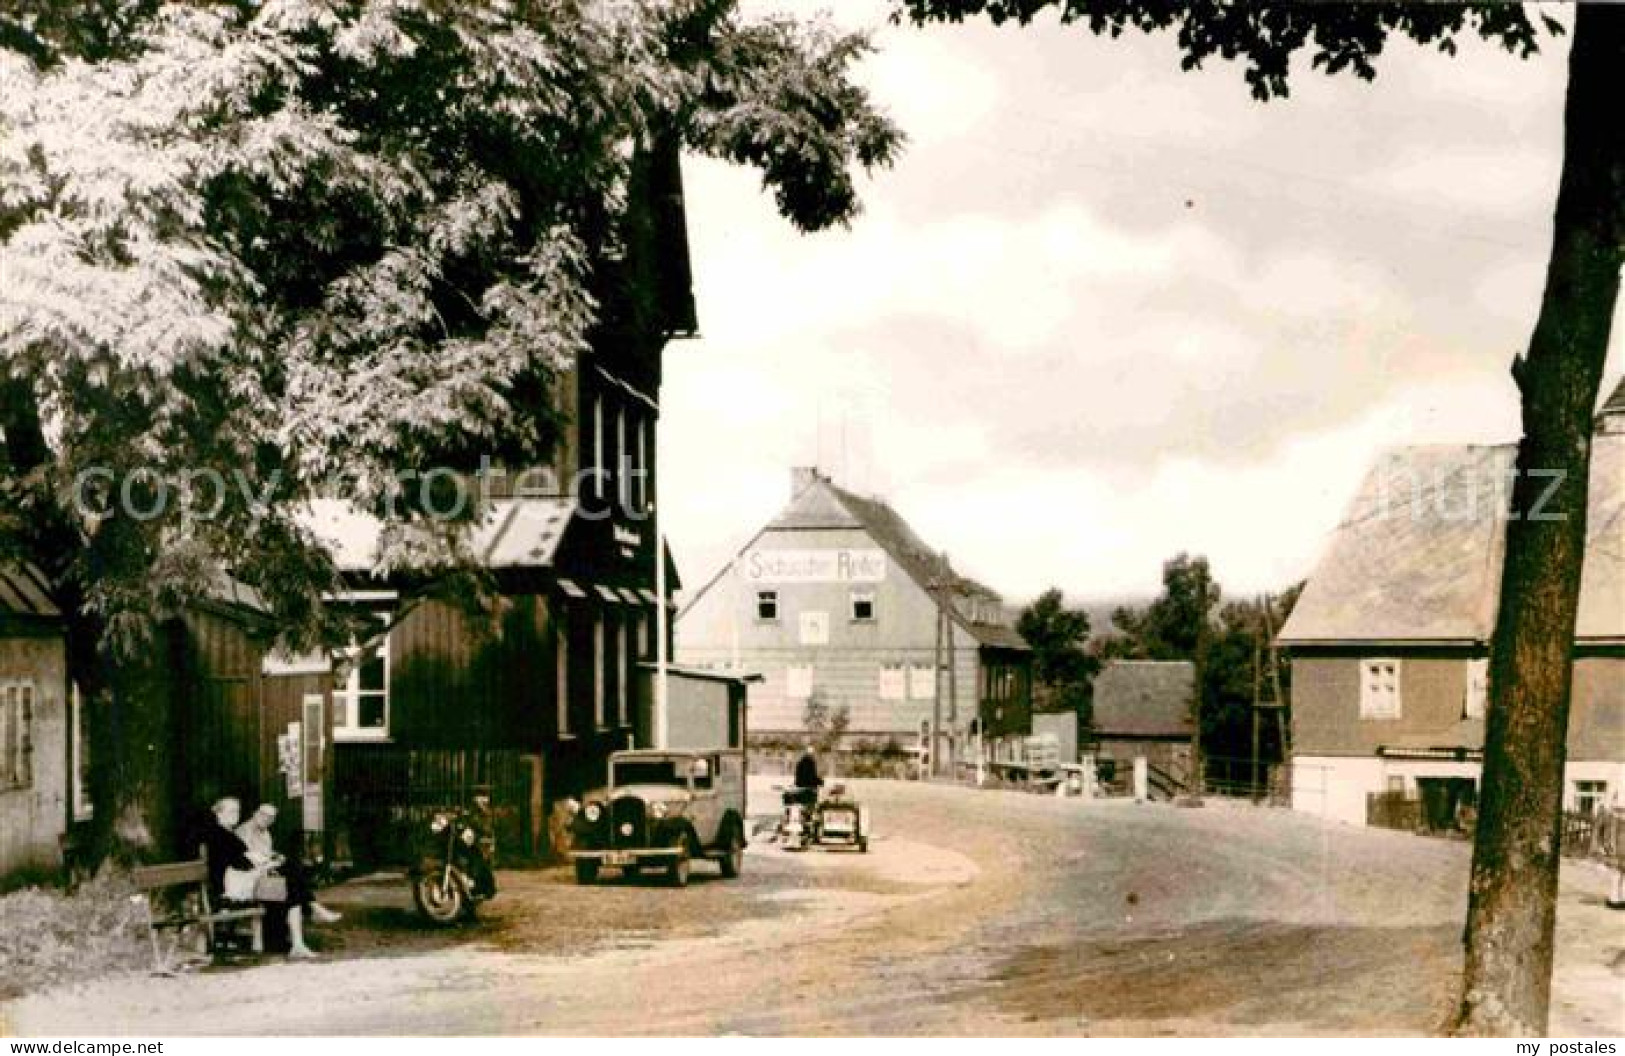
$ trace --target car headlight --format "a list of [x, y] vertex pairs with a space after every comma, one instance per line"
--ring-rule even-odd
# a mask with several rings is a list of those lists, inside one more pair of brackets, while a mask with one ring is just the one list
[[602, 817], [602, 808], [600, 804], [596, 803], [589, 803], [584, 809], [583, 813], [587, 821], [595, 823]]
[[450, 819], [444, 814], [437, 814], [433, 816], [430, 825], [430, 831], [437, 834], [443, 832], [449, 824]]
[[461, 833], [460, 838], [464, 844], [471, 847], [474, 846], [478, 838], [476, 831], [473, 827], [465, 827]]
[[650, 812], [653, 817], [657, 819], [662, 819], [667, 815], [668, 811], [667, 803], [661, 802], [656, 802], [650, 807]]

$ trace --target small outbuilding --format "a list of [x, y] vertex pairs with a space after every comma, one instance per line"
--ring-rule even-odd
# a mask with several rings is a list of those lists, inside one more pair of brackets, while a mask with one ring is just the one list
[[0, 563], [0, 888], [24, 878], [55, 871], [61, 864], [62, 841], [71, 817], [77, 785], [71, 765], [70, 740], [73, 724], [67, 685], [65, 643], [61, 615], [51, 599], [45, 577], [28, 564]]
[[1096, 756], [1103, 768], [1124, 774], [1131, 769], [1134, 758], [1144, 756], [1152, 770], [1153, 787], [1158, 784], [1158, 770], [1174, 785], [1183, 786], [1191, 766], [1191, 743], [1196, 683], [1194, 665], [1188, 661], [1118, 661], [1108, 662], [1094, 680], [1094, 735]]

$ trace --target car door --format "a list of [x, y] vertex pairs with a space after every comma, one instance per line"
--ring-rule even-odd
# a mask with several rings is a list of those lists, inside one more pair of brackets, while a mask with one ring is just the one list
[[716, 756], [702, 755], [694, 758], [690, 764], [693, 795], [691, 818], [697, 838], [708, 848], [717, 842], [721, 811], [718, 789], [719, 779]]

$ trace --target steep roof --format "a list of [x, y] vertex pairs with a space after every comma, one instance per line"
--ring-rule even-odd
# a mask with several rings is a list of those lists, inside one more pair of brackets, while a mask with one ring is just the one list
[[[860, 495], [839, 486], [823, 476], [813, 476], [793, 496], [789, 504], [766, 526], [765, 530], [855, 529], [866, 532], [899, 568], [919, 585], [931, 590], [946, 574], [951, 575], [954, 593], [958, 598], [986, 600], [988, 610], [1004, 619], [1001, 595], [979, 582], [947, 570], [940, 556], [916, 534], [910, 525], [884, 500]], [[955, 605], [953, 612], [956, 622], [980, 644], [988, 647], [1027, 651], [1030, 647], [1008, 623], [978, 621], [972, 618]], [[729, 566], [725, 566], [684, 607], [691, 607], [721, 578]], [[760, 532], [746, 547], [753, 545]]]
[[[1398, 448], [1381, 456], [1352, 501], [1280, 635], [1281, 642], [1294, 645], [1341, 642], [1486, 642], [1491, 635], [1496, 611], [1515, 446], [1440, 446]], [[1593, 443], [1586, 550], [1576, 635], [1579, 640], [1625, 640], [1625, 436], [1595, 436]]]
[[[953, 572], [888, 503], [878, 498], [861, 496], [822, 478], [802, 492], [792, 504], [793, 509], [804, 497], [818, 503], [809, 493], [826, 492], [916, 582], [927, 588], [949, 576], [956, 597], [980, 599], [991, 603], [989, 610], [1002, 615], [1001, 597], [998, 593], [976, 581]], [[952, 611], [957, 622], [983, 646], [1025, 651], [1030, 648], [1012, 626], [973, 619], [956, 604]]]
[[1093, 719], [1097, 736], [1152, 736], [1157, 737], [1190, 736], [1192, 707], [1195, 689], [1195, 668], [1190, 661], [1110, 661], [1097, 675], [1093, 684]]
[[0, 562], [0, 616], [13, 616], [52, 619], [59, 617], [60, 613], [50, 596], [48, 580], [40, 570], [25, 562]]
[[1599, 412], [1599, 417], [1616, 416], [1625, 416], [1625, 377], [1622, 377], [1612, 392], [1605, 400]]
[[[488, 516], [473, 530], [469, 540], [472, 551], [479, 556], [488, 568], [549, 567], [574, 511], [574, 503], [567, 498], [533, 497], [495, 501]], [[379, 519], [344, 502], [318, 499], [303, 522], [331, 552], [336, 566], [344, 572], [369, 572], [375, 567], [383, 524]]]

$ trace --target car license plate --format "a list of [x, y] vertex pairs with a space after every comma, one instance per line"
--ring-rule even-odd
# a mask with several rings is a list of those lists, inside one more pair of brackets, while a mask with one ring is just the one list
[[622, 867], [635, 864], [636, 856], [628, 852], [616, 851], [606, 852], [604, 859], [605, 865]]

